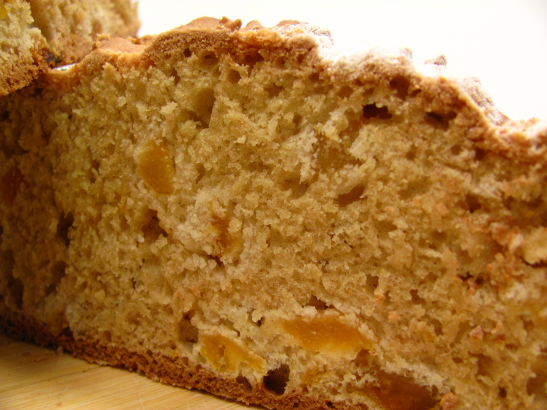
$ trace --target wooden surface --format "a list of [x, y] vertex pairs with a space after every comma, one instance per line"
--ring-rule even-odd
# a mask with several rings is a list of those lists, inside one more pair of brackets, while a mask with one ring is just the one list
[[83, 360], [73, 358], [70, 354], [60, 352], [13, 340], [0, 333], [0, 410], [42, 409], [155, 409], [168, 410], [172, 409], [189, 410], [253, 410], [258, 408], [223, 400], [208, 394], [165, 385], [153, 381], [143, 376], [128, 371], [91, 364]]

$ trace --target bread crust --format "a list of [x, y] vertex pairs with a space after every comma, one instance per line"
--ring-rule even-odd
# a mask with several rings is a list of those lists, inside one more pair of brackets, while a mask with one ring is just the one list
[[247, 382], [243, 384], [232, 378], [220, 378], [198, 364], [191, 363], [187, 360], [174, 359], [151, 352], [145, 355], [122, 348], [101, 344], [90, 337], [82, 336], [76, 339], [69, 328], [65, 328], [60, 335], [56, 336], [49, 331], [46, 325], [38, 323], [35, 319], [27, 317], [21, 313], [15, 312], [6, 307], [4, 303], [0, 301], [0, 328], [13, 339], [34, 343], [47, 348], [57, 349], [59, 347], [71, 353], [75, 357], [84, 359], [92, 363], [120, 368], [139, 373], [159, 382], [189, 389], [205, 391], [222, 397], [277, 410], [293, 410], [298, 403], [298, 409], [307, 410], [369, 410], [368, 406], [361, 404], [352, 405], [342, 402], [333, 401], [323, 397], [312, 396], [303, 392], [294, 392], [280, 396], [267, 391], [262, 385], [252, 385]]

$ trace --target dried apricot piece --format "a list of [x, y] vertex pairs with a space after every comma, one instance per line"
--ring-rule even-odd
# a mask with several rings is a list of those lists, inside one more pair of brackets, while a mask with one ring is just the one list
[[300, 317], [282, 322], [282, 326], [289, 334], [295, 338], [298, 343], [307, 350], [325, 352], [344, 356], [357, 354], [360, 349], [374, 349], [375, 343], [364, 336], [355, 325], [352, 325], [341, 320], [341, 316], [320, 314], [309, 320]]
[[172, 158], [167, 148], [163, 143], [150, 140], [144, 146], [138, 156], [138, 162], [137, 171], [139, 175], [155, 193], [162, 195], [168, 195], [172, 194], [174, 189], [173, 180], [175, 172]]
[[265, 361], [249, 349], [242, 346], [229, 338], [217, 333], [202, 334], [200, 339], [201, 345], [201, 355], [211, 364], [218, 369], [224, 368], [226, 371], [233, 372], [237, 371], [242, 363], [244, 363], [257, 370], [264, 371], [265, 367]]

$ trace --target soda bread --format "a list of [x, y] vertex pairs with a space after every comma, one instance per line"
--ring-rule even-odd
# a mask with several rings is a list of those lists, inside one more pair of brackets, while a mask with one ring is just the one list
[[0, 96], [30, 84], [38, 75], [49, 67], [69, 64], [80, 60], [91, 51], [91, 47], [97, 35], [104, 33], [122, 37], [135, 36], [140, 25], [137, 12], [136, 4], [130, 0], [100, 0], [96, 1], [76, 0], [0, 0]]
[[276, 409], [385, 409], [389, 410], [458, 409], [545, 409], [547, 405], [547, 126], [538, 120], [512, 122], [496, 111], [475, 80], [458, 80], [445, 73], [443, 57], [415, 65], [408, 50], [392, 53], [372, 49], [347, 57], [336, 55], [327, 32], [289, 21], [267, 30], [254, 21], [242, 30], [240, 21], [203, 19], [155, 37], [150, 43], [103, 38], [92, 53], [68, 71], [50, 71], [31, 86], [0, 99], [0, 327], [17, 336], [68, 350], [90, 361], [128, 368], [158, 380]]

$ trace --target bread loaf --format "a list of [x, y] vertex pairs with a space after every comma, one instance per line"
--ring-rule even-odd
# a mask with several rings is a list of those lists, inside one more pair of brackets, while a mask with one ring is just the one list
[[0, 324], [7, 332], [46, 345], [59, 346], [91, 361], [128, 368], [160, 381], [275, 409], [536, 409], [547, 407], [547, 126], [541, 121], [514, 122], [499, 113], [475, 80], [459, 80], [448, 75], [441, 59], [415, 65], [408, 50], [389, 52], [372, 49], [348, 56], [337, 55], [327, 32], [289, 21], [267, 30], [254, 21], [242, 29], [240, 21], [203, 19], [160, 35], [148, 43], [104, 38], [92, 53], [68, 71], [49, 71], [31, 86], [0, 99], [0, 221], [1, 225], [0, 284]]
[[91, 47], [98, 34], [110, 34], [114, 36], [136, 36], [140, 23], [137, 16], [136, 4], [128, 0], [101, 0], [97, 1], [75, 0], [2, 0], [0, 6], [0, 96], [28, 85], [49, 67], [60, 66], [77, 62], [91, 51]]

